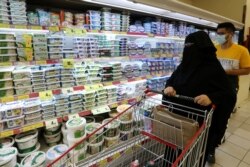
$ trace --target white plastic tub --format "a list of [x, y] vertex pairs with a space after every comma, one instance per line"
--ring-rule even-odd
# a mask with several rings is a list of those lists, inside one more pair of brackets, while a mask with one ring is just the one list
[[[83, 137], [79, 138], [75, 139], [77, 138], [72, 138], [71, 136], [67, 135], [67, 140], [69, 148], [70, 147], [74, 145], [86, 137], [86, 133]], [[73, 149], [75, 150], [80, 150], [86, 146], [86, 142], [85, 141], [81, 143], [82, 144], [76, 145], [78, 146]]]
[[[65, 152], [68, 150], [68, 146], [64, 144], [60, 144], [60, 145], [53, 146], [53, 147], [49, 149], [46, 153], [46, 157], [47, 163], [48, 164], [52, 162], [60, 156]], [[53, 165], [55, 166], [62, 167], [58, 164], [61, 162], [66, 162], [68, 158], [67, 156], [64, 156], [60, 161], [57, 165], [57, 163]]]
[[41, 146], [39, 142], [36, 144], [36, 145], [34, 150], [30, 152], [24, 153], [18, 153], [18, 157], [20, 157], [20, 159], [21, 159], [31, 154], [32, 153], [36, 152], [37, 150], [38, 152]]
[[34, 152], [26, 156], [21, 162], [21, 166], [26, 167], [45, 167], [46, 163], [46, 156], [45, 156], [46, 154], [45, 153], [41, 151], [36, 151], [38, 152]]
[[88, 153], [92, 155], [96, 154], [102, 151], [103, 150], [103, 146], [104, 140], [102, 142], [95, 144], [89, 144], [88, 147]]
[[68, 130], [68, 136], [70, 136], [70, 138], [80, 138], [85, 135], [85, 133], [86, 119], [84, 118], [81, 117], [77, 118], [70, 120], [67, 121], [66, 126]]
[[33, 130], [31, 131], [30, 131], [16, 135], [15, 140], [17, 144], [19, 151], [19, 153], [23, 154], [26, 153], [34, 151], [36, 149], [36, 145], [38, 140], [38, 132], [37, 130]]
[[61, 139], [61, 137], [62, 135], [60, 131], [56, 134], [52, 135], [48, 135], [44, 134], [44, 137], [47, 144], [56, 143], [60, 141]]
[[[113, 120], [112, 122], [105, 126], [104, 131], [104, 133], [105, 131], [104, 136], [109, 137], [114, 137], [118, 135], [119, 133], [119, 131], [120, 121], [116, 120]], [[104, 124], [111, 120], [113, 118], [110, 118], [103, 120], [103, 124]]]
[[0, 148], [8, 148], [13, 146], [15, 141], [14, 138], [10, 137], [6, 138], [0, 139]]
[[115, 145], [119, 143], [119, 141], [120, 135], [118, 135], [114, 137], [104, 137], [104, 143], [105, 147], [110, 147]]
[[119, 105], [117, 108], [117, 112], [120, 113], [124, 112], [126, 109], [127, 111], [123, 114], [122, 115], [119, 119], [122, 121], [131, 121], [133, 118], [133, 108], [131, 108], [128, 110], [127, 109], [132, 106], [127, 104], [121, 104], [123, 105]]
[[0, 149], [0, 166], [3, 167], [14, 167], [16, 165], [17, 161], [17, 154], [18, 152], [16, 148], [15, 147], [11, 147], [7, 149], [5, 148]]

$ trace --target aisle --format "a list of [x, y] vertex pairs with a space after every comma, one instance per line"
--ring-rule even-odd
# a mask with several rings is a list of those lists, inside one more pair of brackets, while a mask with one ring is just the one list
[[229, 123], [229, 127], [226, 133], [226, 142], [219, 147], [216, 151], [216, 164], [212, 166], [207, 165], [206, 167], [250, 167], [250, 98], [244, 102], [240, 107], [237, 112], [238, 113], [233, 114], [231, 118]]

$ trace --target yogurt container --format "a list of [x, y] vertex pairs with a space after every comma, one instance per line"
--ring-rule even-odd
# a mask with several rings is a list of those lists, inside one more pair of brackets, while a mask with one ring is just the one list
[[17, 153], [18, 153], [16, 148], [15, 147], [11, 147], [7, 149], [5, 148], [0, 149], [0, 166], [3, 167], [14, 167], [16, 165], [17, 161]]
[[[52, 162], [68, 150], [68, 146], [64, 144], [60, 144], [60, 145], [53, 146], [53, 147], [49, 149], [46, 153], [46, 157], [47, 163], [48, 164]], [[56, 166], [61, 167], [60, 163], [61, 162], [66, 162], [68, 158], [69, 157], [65, 156], [60, 160], [60, 162], [55, 164], [53, 165]]]
[[20, 134], [15, 136], [15, 140], [17, 144], [18, 148], [20, 154], [28, 153], [34, 151], [36, 149], [36, 145], [38, 140], [38, 132], [37, 130], [34, 130], [30, 131], [23, 133]]
[[16, 94], [19, 95], [28, 94], [32, 93], [32, 86], [24, 86], [22, 87], [15, 87]]
[[6, 120], [6, 124], [8, 128], [13, 129], [11, 128], [22, 127], [24, 124], [24, 116], [20, 116], [20, 117], [13, 118]]
[[34, 152], [26, 156], [21, 162], [21, 166], [24, 167], [45, 167], [46, 163], [46, 156], [44, 155], [47, 155], [43, 152], [41, 151], [37, 151], [35, 152]]
[[[102, 128], [86, 140], [90, 143], [93, 144], [98, 143], [102, 141], [103, 141], [103, 128]], [[99, 123], [91, 123], [87, 124], [85, 128], [87, 135], [91, 134], [92, 133], [96, 130], [101, 127], [101, 124]]]
[[118, 135], [114, 137], [104, 137], [104, 143], [105, 147], [110, 147], [115, 145], [119, 143], [119, 141], [120, 135]]
[[[119, 133], [119, 131], [120, 121], [116, 120], [113, 120], [112, 122], [105, 126], [104, 131], [104, 136], [109, 137], [114, 137], [118, 135]], [[103, 120], [102, 124], [106, 124], [107, 122], [111, 120], [111, 118], [109, 118], [104, 120]]]
[[[71, 147], [85, 138], [86, 138], [86, 133], [83, 137], [79, 138], [76, 139], [71, 137], [72, 136], [67, 135], [67, 138], [68, 146]], [[76, 145], [78, 146], [73, 149], [75, 150], [79, 150], [83, 149], [86, 145], [86, 141], [85, 140], [82, 142], [78, 145]]]
[[119, 105], [117, 108], [117, 112], [120, 113], [124, 112], [126, 109], [127, 111], [121, 115], [119, 119], [122, 121], [130, 121], [134, 118], [132, 117], [133, 115], [133, 108], [130, 108], [128, 111], [127, 109], [132, 106], [127, 104], [121, 104], [123, 105]]
[[102, 151], [103, 150], [103, 146], [104, 140], [99, 143], [95, 144], [90, 144], [89, 143], [87, 152], [91, 155], [97, 154], [98, 153]]
[[61, 137], [62, 135], [60, 130], [57, 134], [52, 135], [48, 135], [44, 134], [44, 137], [47, 144], [56, 143], [58, 143], [61, 139]]
[[133, 120], [129, 120], [131, 121], [120, 121], [120, 127], [119, 127], [121, 131], [130, 131], [132, 129], [133, 125]]
[[26, 114], [27, 114], [31, 112], [32, 113], [37, 111], [41, 109], [40, 104], [41, 106], [41, 101], [37, 99], [28, 99], [30, 100], [25, 100], [25, 101], [22, 108], [25, 115]]
[[29, 79], [17, 79], [19, 80], [14, 80], [14, 84], [16, 88], [20, 87], [24, 87], [31, 86], [31, 80]]
[[72, 163], [76, 163], [80, 161], [85, 159], [87, 155], [86, 156], [87, 152], [87, 146], [86, 146], [80, 150], [74, 151], [75, 152], [70, 152], [70, 158]]
[[30, 152], [26, 153], [18, 153], [18, 157], [20, 157], [20, 159], [21, 159], [35, 152], [39, 151], [39, 150], [41, 146], [39, 142], [36, 144], [36, 145], [34, 150]]
[[81, 117], [73, 119], [67, 121], [66, 124], [66, 126], [68, 130], [68, 136], [70, 136], [70, 138], [79, 138], [85, 135], [85, 133], [86, 119], [84, 118]]
[[41, 114], [38, 116], [30, 118], [26, 117], [25, 118], [26, 123], [33, 123], [40, 122], [42, 119], [42, 115]]
[[120, 131], [120, 140], [125, 141], [133, 137], [133, 129], [129, 131]]
[[50, 135], [48, 136], [54, 135], [59, 133], [61, 129], [61, 125], [59, 125], [59, 126], [51, 128], [52, 129], [46, 129], [44, 133], [46, 135]]
[[9, 148], [13, 146], [15, 141], [14, 138], [10, 137], [5, 138], [1, 139], [0, 140], [0, 148]]
[[25, 120], [34, 119], [38, 117], [41, 117], [42, 116], [41, 111], [42, 110], [39, 110], [31, 112], [27, 113], [24, 113], [25, 117]]
[[22, 116], [23, 112], [22, 111], [23, 104], [20, 102], [16, 101], [14, 102], [6, 103], [5, 105], [1, 107], [4, 111], [4, 117], [8, 119], [11, 118], [15, 117], [19, 117]]

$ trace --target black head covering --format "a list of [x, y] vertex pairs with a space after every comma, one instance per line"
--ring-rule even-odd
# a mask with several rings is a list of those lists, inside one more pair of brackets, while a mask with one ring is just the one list
[[178, 67], [181, 71], [183, 74], [182, 81], [180, 82], [184, 83], [187, 82], [189, 77], [204, 63], [211, 63], [215, 62], [218, 63], [218, 61], [216, 57], [216, 49], [207, 33], [203, 31], [199, 31], [188, 35], [185, 40], [185, 46], [184, 48], [182, 61], [179, 67]]

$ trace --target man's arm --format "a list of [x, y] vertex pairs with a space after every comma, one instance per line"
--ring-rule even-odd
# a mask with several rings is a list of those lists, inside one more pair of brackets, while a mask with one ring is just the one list
[[250, 68], [241, 68], [243, 69], [238, 69], [226, 70], [226, 74], [231, 75], [246, 75], [250, 74]]

